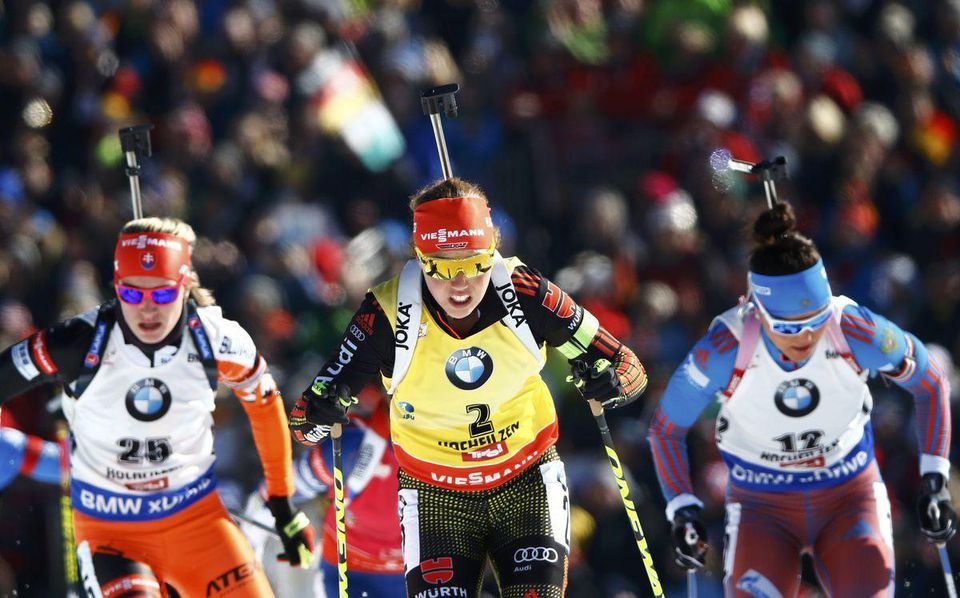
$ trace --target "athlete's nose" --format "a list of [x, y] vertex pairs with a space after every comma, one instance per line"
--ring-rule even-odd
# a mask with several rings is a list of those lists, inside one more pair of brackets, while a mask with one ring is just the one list
[[464, 290], [468, 288], [467, 279], [465, 275], [462, 271], [458, 272], [457, 276], [451, 280], [451, 286], [456, 290]]

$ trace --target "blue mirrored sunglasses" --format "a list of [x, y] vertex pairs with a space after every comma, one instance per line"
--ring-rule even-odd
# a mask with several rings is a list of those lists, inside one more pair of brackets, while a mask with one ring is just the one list
[[752, 302], [758, 309], [774, 333], [789, 336], [795, 336], [803, 333], [807, 331], [814, 332], [818, 330], [828, 322], [833, 315], [833, 311], [829, 305], [819, 312], [807, 318], [800, 320], [785, 320], [776, 318], [769, 314], [758, 299], [754, 297]]
[[158, 305], [165, 305], [171, 303], [176, 300], [179, 294], [181, 284], [179, 284], [151, 289], [141, 289], [120, 284], [115, 284], [118, 297], [125, 303], [133, 305], [138, 305], [142, 303], [147, 293], [149, 293], [152, 301]]

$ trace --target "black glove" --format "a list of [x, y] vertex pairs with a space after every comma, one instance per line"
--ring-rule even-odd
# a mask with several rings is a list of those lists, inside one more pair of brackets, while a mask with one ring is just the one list
[[944, 476], [938, 473], [925, 473], [921, 480], [920, 498], [918, 502], [919, 519], [921, 532], [931, 541], [939, 544], [944, 543], [952, 537], [956, 531], [957, 525], [957, 514], [953, 507], [949, 489]]
[[310, 569], [312, 565], [315, 535], [309, 520], [303, 512], [294, 509], [289, 497], [270, 497], [265, 503], [273, 515], [280, 540], [284, 548], [284, 553], [277, 556], [277, 560], [289, 562], [291, 566], [306, 569]]
[[624, 393], [622, 385], [616, 370], [608, 359], [600, 359], [594, 362], [592, 368], [587, 362], [580, 359], [571, 360], [571, 375], [567, 379], [568, 383], [572, 381], [583, 397], [588, 400], [597, 400], [605, 407], [617, 407], [624, 399]]
[[331, 426], [335, 424], [345, 424], [349, 421], [346, 414], [348, 407], [358, 401], [345, 383], [330, 384], [323, 382], [317, 382], [303, 393], [290, 411], [289, 426], [295, 439], [303, 445], [312, 446], [322, 441], [329, 433]]
[[674, 515], [672, 532], [675, 548], [675, 562], [682, 568], [687, 570], [703, 568], [708, 547], [706, 530], [701, 518], [701, 508], [696, 506], [690, 506], [678, 509]]

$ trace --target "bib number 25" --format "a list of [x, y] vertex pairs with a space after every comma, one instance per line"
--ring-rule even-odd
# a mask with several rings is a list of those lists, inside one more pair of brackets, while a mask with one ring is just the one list
[[141, 464], [145, 461], [154, 464], [162, 463], [168, 459], [172, 453], [172, 449], [169, 437], [150, 438], [140, 439], [127, 437], [118, 439], [117, 444], [122, 451], [118, 458], [121, 463], [130, 464]]

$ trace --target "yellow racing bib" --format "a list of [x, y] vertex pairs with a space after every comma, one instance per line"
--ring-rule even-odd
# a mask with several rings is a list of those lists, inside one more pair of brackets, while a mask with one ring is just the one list
[[[497, 486], [524, 470], [557, 441], [557, 418], [552, 398], [540, 375], [541, 361], [535, 358], [513, 330], [501, 321], [465, 339], [455, 339], [442, 329], [427, 310], [422, 309], [418, 326], [412, 322], [406, 327], [408, 335], [417, 335], [416, 344], [406, 374], [395, 388], [390, 408], [392, 438], [400, 467], [408, 474], [430, 484], [460, 490], [481, 490]], [[399, 277], [375, 287], [372, 292], [385, 309], [392, 326], [396, 330]], [[510, 272], [519, 263], [515, 258], [505, 261]], [[391, 381], [385, 378], [384, 385], [390, 389]]]

